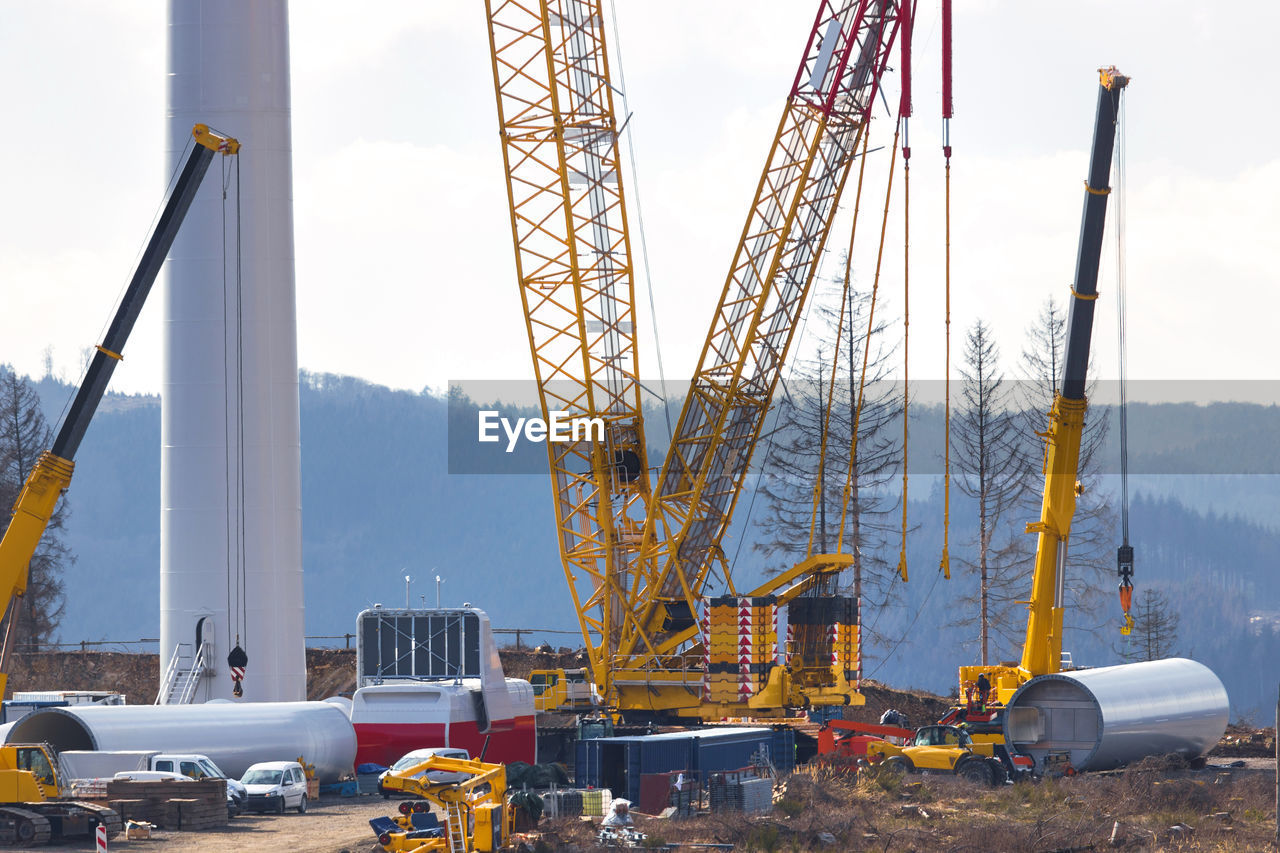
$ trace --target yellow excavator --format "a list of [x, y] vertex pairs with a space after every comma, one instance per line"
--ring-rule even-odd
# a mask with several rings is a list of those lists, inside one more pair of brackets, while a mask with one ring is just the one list
[[[382, 786], [389, 791], [401, 791], [422, 798], [416, 802], [406, 801], [400, 804], [398, 817], [370, 820], [382, 850], [397, 853], [433, 853], [438, 850], [453, 853], [492, 853], [501, 849], [510, 834], [512, 815], [506, 804], [506, 773], [504, 765], [432, 755], [413, 766], [388, 772], [382, 779]], [[433, 780], [432, 773], [466, 777], [461, 781], [442, 782]], [[444, 825], [430, 810], [434, 802], [445, 814]]]
[[[9, 616], [3, 651], [0, 655], [0, 696], [4, 691], [9, 655], [17, 621], [16, 605], [26, 589], [30, 562], [63, 493], [70, 485], [77, 451], [140, 312], [213, 158], [238, 154], [239, 142], [198, 123], [193, 127], [191, 150], [169, 191], [137, 267], [50, 450], [42, 453], [18, 496], [0, 546], [0, 611]], [[120, 819], [113, 810], [56, 799], [66, 793], [58, 782], [56, 754], [45, 745], [10, 745], [0, 749], [0, 843], [35, 845], [60, 837], [90, 833], [101, 822], [112, 835], [120, 830]]]

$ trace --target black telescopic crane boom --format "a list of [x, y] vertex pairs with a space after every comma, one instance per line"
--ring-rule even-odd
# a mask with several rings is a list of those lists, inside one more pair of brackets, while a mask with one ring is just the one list
[[1067, 400], [1084, 400], [1085, 394], [1097, 284], [1109, 189], [1108, 183], [1110, 174], [1121, 93], [1130, 80], [1113, 67], [1101, 70], [1101, 77], [1090, 166], [1080, 232], [1072, 305], [1069, 313], [1061, 395]]
[[122, 359], [123, 348], [130, 334], [206, 173], [215, 153], [231, 154], [238, 151], [238, 141], [211, 132], [205, 125], [196, 125], [192, 132], [195, 141], [177, 179], [172, 185], [139, 262], [102, 342], [97, 347], [85, 377], [61, 426], [51, 450], [54, 455], [69, 461], [73, 459], [88, 426], [104, 394], [117, 362]]

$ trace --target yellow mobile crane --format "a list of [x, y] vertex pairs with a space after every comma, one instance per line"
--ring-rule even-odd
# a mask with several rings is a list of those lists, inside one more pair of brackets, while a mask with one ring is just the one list
[[[520, 290], [543, 414], [604, 419], [604, 441], [547, 442], [561, 557], [589, 657], [591, 676], [607, 706], [629, 713], [712, 718], [733, 714], [774, 715], [809, 704], [857, 704], [857, 601], [811, 595], [829, 592], [832, 577], [853, 562], [849, 554], [815, 555], [761, 587], [708, 608], [703, 590], [717, 565], [734, 592], [720, 544], [727, 529], [842, 192], [905, 11], [896, 0], [821, 0], [668, 455], [655, 483], [650, 479], [641, 409], [633, 275], [601, 0], [486, 0], [494, 79]], [[743, 663], [700, 622], [743, 610], [744, 632], [767, 639], [770, 614], [787, 604], [796, 636], [786, 665], [774, 665], [763, 641], [750, 648]], [[743, 671], [742, 689], [729, 695], [719, 688]], [[732, 663], [708, 663], [723, 653]]]
[[[70, 485], [77, 451], [140, 312], [197, 191], [215, 155], [231, 156], [239, 152], [239, 142], [198, 124], [193, 127], [191, 149], [166, 198], [137, 267], [50, 450], [42, 453], [18, 496], [0, 546], [0, 611], [10, 616], [0, 663], [0, 696], [4, 690], [12, 636], [17, 621], [15, 607], [26, 588], [29, 564], [62, 494]], [[101, 822], [118, 833], [121, 823], [115, 812], [95, 805], [57, 801], [60, 791], [54, 770], [58, 762], [50, 749], [42, 745], [22, 745], [18, 748], [0, 750], [0, 816], [13, 822], [13, 841], [24, 845], [44, 843], [52, 836], [83, 834]]]
[[[958, 669], [962, 697], [975, 695], [974, 686], [983, 675], [991, 686], [991, 696], [974, 697], [979, 708], [962, 709], [981, 732], [985, 724], [997, 732], [1000, 712], [1019, 687], [1036, 676], [1060, 672], [1062, 655], [1064, 568], [1076, 498], [1083, 492], [1079, 477], [1079, 457], [1087, 407], [1086, 381], [1099, 267], [1115, 135], [1121, 96], [1130, 79], [1111, 67], [1100, 70], [1100, 85], [1069, 318], [1061, 389], [1055, 395], [1045, 439], [1043, 500], [1040, 520], [1027, 525], [1027, 532], [1038, 535], [1027, 627], [1019, 666], [963, 666]], [[1128, 628], [1132, 569], [1132, 548], [1127, 563], [1122, 559], [1120, 569], [1120, 599]]]

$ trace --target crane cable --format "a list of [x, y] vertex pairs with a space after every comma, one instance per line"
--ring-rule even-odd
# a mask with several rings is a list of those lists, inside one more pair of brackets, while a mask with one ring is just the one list
[[951, 168], [950, 120], [953, 112], [952, 81], [951, 0], [942, 0], [942, 85], [943, 151], [945, 159], [944, 219], [945, 223], [944, 285], [945, 289], [944, 400], [945, 417], [944, 428], [944, 508], [942, 549], [939, 568], [946, 578], [950, 580], [949, 537], [951, 482], [950, 448], [951, 444], [951, 405], [950, 382], [951, 328], [951, 253], [950, 188]]
[[619, 86], [616, 90], [622, 100], [623, 112], [627, 117], [623, 125], [627, 138], [627, 151], [631, 176], [631, 193], [633, 198], [645, 280], [654, 345], [655, 357], [659, 373], [659, 385], [669, 445], [673, 442], [674, 432], [668, 394], [658, 326], [658, 318], [639, 188], [638, 171], [627, 93], [622, 57], [616, 3], [610, 3], [614, 52], [614, 66], [617, 70]]
[[944, 195], [945, 221], [945, 249], [944, 272], [945, 304], [944, 383], [944, 506], [942, 551], [939, 568], [946, 578], [950, 580], [949, 536], [951, 481], [950, 449], [951, 441], [951, 405], [950, 382], [951, 328], [950, 208], [950, 158], [948, 155], [945, 166], [945, 191]]
[[[857, 437], [862, 405], [863, 387], [866, 370], [866, 350], [864, 349], [863, 367], [850, 430], [850, 448], [843, 492], [836, 553], [843, 553], [845, 526], [851, 494], [853, 473], [857, 456]], [[859, 216], [871, 127], [869, 123], [863, 123], [863, 147], [855, 199], [854, 213], [845, 260], [845, 279], [847, 283], [851, 275], [851, 261]], [[877, 279], [871, 293], [870, 317], [874, 318]], [[850, 544], [856, 565], [859, 558], [858, 543]], [[864, 346], [869, 347], [872, 326], [869, 324]], [[851, 350], [853, 329], [852, 308], [850, 308], [850, 322]], [[856, 571], [855, 578], [860, 578], [860, 571]], [[856, 588], [855, 595], [860, 594]]]
[[[229, 274], [227, 266], [227, 200], [232, 168], [225, 160], [222, 165], [223, 317], [224, 361], [224, 437], [228, 452], [226, 460], [227, 498], [231, 502], [233, 493], [238, 504], [238, 514], [234, 516], [229, 505], [227, 516], [227, 558], [228, 630], [236, 643], [226, 658], [233, 684], [233, 695], [238, 698], [243, 695], [242, 683], [248, 658], [240, 642], [247, 642], [247, 545], [245, 540], [246, 514], [246, 479], [244, 417], [243, 269], [242, 258], [242, 203], [240, 162], [237, 156], [234, 165], [235, 195], [235, 260], [234, 264], [236, 373], [236, 447], [235, 472], [230, 452], [231, 426], [229, 422], [230, 399], [228, 386], [231, 378], [225, 356], [227, 333]], [[232, 533], [232, 518], [236, 520], [236, 531]]]
[[[865, 386], [871, 340], [871, 332], [874, 328], [874, 318], [884, 250], [898, 140], [898, 129], [895, 125], [895, 134], [892, 146], [885, 201], [868, 317], [868, 333], [864, 337], [864, 350], [858, 388], [857, 400], [851, 432], [849, 462], [843, 494], [839, 541], [842, 548], [849, 501], [851, 494], [854, 461], [857, 457], [857, 446], [860, 421], [865, 395]], [[869, 128], [864, 131], [863, 163], [859, 173], [858, 196], [861, 197]], [[855, 210], [854, 229], [857, 222], [857, 211]], [[855, 590], [855, 595], [860, 595], [860, 590]], [[858, 543], [852, 543], [853, 547], [857, 547]]]
[[903, 162], [904, 226], [904, 268], [903, 272], [904, 294], [903, 317], [903, 409], [902, 413], [903, 431], [902, 462], [902, 515], [900, 556], [897, 569], [904, 582], [908, 580], [908, 571], [905, 551], [908, 527], [908, 426], [909, 388], [909, 345], [908, 340], [909, 318], [909, 146], [905, 132], [907, 119], [903, 118], [904, 129]]
[[901, 545], [897, 570], [904, 583], [908, 580], [906, 549], [908, 526], [908, 415], [910, 388], [909, 383], [909, 221], [909, 159], [911, 153], [909, 139], [909, 120], [912, 113], [911, 86], [911, 42], [915, 15], [914, 0], [902, 4], [900, 9], [902, 30], [900, 37], [902, 89], [899, 106], [899, 120], [902, 130], [904, 217], [903, 250], [904, 254], [903, 281], [904, 302], [903, 307], [903, 409], [902, 413], [903, 433], [902, 458], [902, 512]]
[[1132, 600], [1133, 549], [1129, 540], [1128, 453], [1127, 402], [1127, 308], [1125, 246], [1126, 171], [1125, 166], [1125, 124], [1123, 120], [1124, 92], [1122, 88], [1119, 100], [1119, 112], [1116, 117], [1118, 128], [1118, 139], [1116, 165], [1116, 183], [1118, 190], [1115, 201], [1117, 269], [1116, 299], [1117, 309], [1117, 344], [1119, 399], [1118, 413], [1119, 423], [1122, 543], [1117, 553], [1119, 580], [1119, 597], [1125, 621], [1119, 632], [1128, 637], [1135, 625], [1130, 611]]
[[[771, 454], [781, 428], [777, 425], [781, 419], [781, 409], [773, 409], [774, 413], [773, 427], [764, 433], [767, 438], [763, 459], [767, 461], [771, 458]], [[744, 527], [749, 529], [756, 501], [764, 480], [763, 476], [757, 476], [752, 490], [745, 517]], [[801, 325], [796, 338], [795, 349], [800, 350], [806, 337], [808, 316], [806, 312], [802, 317]], [[732, 561], [727, 561], [728, 566], [737, 565], [743, 548], [748, 538], [744, 535], [739, 538]], [[789, 376], [779, 383], [785, 397], [790, 400], [787, 384], [796, 373], [797, 367], [792, 363]], [[735, 595], [730, 577], [726, 576], [722, 585], [722, 594]]]
[[[847, 467], [842, 506], [840, 531], [838, 538], [838, 549], [843, 547], [845, 524], [848, 517], [854, 469], [857, 452], [860, 421], [865, 399], [865, 387], [877, 300], [896, 163], [900, 125], [895, 124], [895, 136], [890, 148], [890, 159], [875, 271], [873, 278], [864, 347], [850, 441], [849, 463]], [[855, 558], [855, 575], [854, 596], [861, 606], [861, 558], [860, 543], [855, 540], [851, 545]], [[876, 626], [887, 608], [879, 607], [870, 627], [859, 627], [860, 642], [865, 642], [865, 637], [874, 635]], [[869, 124], [864, 133], [863, 165], [860, 169], [857, 198], [861, 198], [869, 133]], [[854, 227], [856, 231], [857, 212], [855, 208]]]

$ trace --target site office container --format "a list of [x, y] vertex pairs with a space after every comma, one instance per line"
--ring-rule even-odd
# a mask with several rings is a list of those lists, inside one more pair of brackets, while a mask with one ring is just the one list
[[676, 771], [689, 771], [704, 779], [710, 774], [749, 766], [762, 746], [766, 747], [771, 761], [780, 774], [790, 772], [794, 767], [794, 731], [784, 726], [777, 729], [716, 728], [651, 735], [584, 740], [577, 742], [575, 780], [579, 787], [608, 788], [636, 804], [640, 800], [641, 776]]

